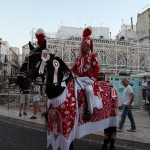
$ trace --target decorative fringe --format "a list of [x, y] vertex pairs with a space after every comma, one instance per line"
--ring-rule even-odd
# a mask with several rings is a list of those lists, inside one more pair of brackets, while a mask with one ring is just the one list
[[48, 100], [47, 105], [48, 109], [50, 104], [51, 104], [55, 107], [57, 107], [63, 103], [64, 103], [69, 94], [68, 89], [69, 88], [65, 88], [65, 89], [62, 94], [55, 98], [49, 99]]
[[110, 117], [106, 119], [100, 121], [94, 122], [89, 122], [77, 127], [76, 135], [76, 139], [77, 137], [78, 139], [86, 135], [98, 132], [103, 130], [109, 127], [116, 127], [117, 125], [117, 116], [113, 117]]

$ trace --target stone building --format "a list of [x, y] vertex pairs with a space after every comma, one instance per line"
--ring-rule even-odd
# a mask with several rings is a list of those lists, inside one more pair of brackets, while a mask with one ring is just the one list
[[136, 26], [137, 30], [137, 34], [139, 42], [147, 44], [150, 44], [150, 8], [148, 8], [148, 9], [142, 12], [143, 13], [138, 13], [137, 18], [137, 22]]

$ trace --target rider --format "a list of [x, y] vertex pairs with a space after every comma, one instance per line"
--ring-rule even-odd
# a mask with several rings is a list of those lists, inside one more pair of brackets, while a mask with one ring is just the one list
[[100, 71], [100, 64], [99, 64], [97, 56], [93, 52], [93, 45], [92, 41], [89, 36], [91, 35], [92, 31], [91, 27], [86, 27], [83, 32], [83, 36], [81, 44], [81, 55], [77, 57], [73, 66], [71, 69], [72, 72], [79, 77], [79, 79], [81, 82], [85, 91], [88, 107], [88, 111], [84, 113], [84, 120], [89, 120], [91, 117], [93, 113], [93, 109], [95, 108], [93, 103], [94, 97], [95, 99], [94, 94], [93, 85], [96, 80], [97, 82], [98, 75]]

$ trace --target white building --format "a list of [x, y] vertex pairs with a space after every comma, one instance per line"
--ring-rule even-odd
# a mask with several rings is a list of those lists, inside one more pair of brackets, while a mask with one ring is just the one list
[[7, 76], [15, 75], [17, 72], [19, 68], [19, 62], [18, 64], [19, 58], [18, 60], [20, 53], [20, 52], [19, 48], [15, 47], [9, 47], [9, 43], [6, 41], [2, 41], [4, 40], [0, 39], [0, 75], [2, 80], [3, 76], [5, 78]]
[[30, 51], [29, 48], [29, 44], [27, 43], [26, 45], [22, 46], [22, 58], [20, 58], [21, 60], [20, 64], [21, 63], [22, 65], [22, 63], [25, 59], [26, 58], [24, 57], [28, 55]]
[[7, 57], [9, 49], [9, 43], [7, 41], [3, 41], [1, 37], [0, 40], [0, 82], [2, 82], [2, 78], [6, 75], [7, 69], [6, 71], [7, 67], [6, 69], [7, 64], [6, 66]]
[[[82, 35], [84, 28], [70, 27], [65, 26], [61, 26], [57, 33], [56, 34], [56, 38], [63, 39], [68, 39], [72, 37], [77, 37], [82, 38]], [[101, 39], [99, 38], [104, 39], [109, 39], [109, 28], [107, 27], [92, 27], [92, 31], [91, 38], [96, 39]]]
[[20, 52], [19, 48], [15, 47], [9, 47], [8, 64], [7, 62], [7, 75], [10, 76], [15, 76], [17, 74], [20, 67], [19, 60]]
[[137, 25], [136, 23], [137, 28], [137, 32], [138, 38], [141, 43], [149, 44], [150, 42], [150, 8], [148, 8], [148, 9], [141, 13], [138, 13], [137, 18]]
[[5, 55], [8, 55], [9, 47], [9, 43], [6, 41], [2, 41], [4, 40], [0, 39], [0, 62], [4, 63], [2, 62], [4, 62]]
[[121, 31], [117, 34], [116, 39], [116, 40], [125, 41], [131, 41], [136, 42], [138, 40], [136, 30], [136, 25], [127, 25], [123, 24], [122, 26], [121, 24]]

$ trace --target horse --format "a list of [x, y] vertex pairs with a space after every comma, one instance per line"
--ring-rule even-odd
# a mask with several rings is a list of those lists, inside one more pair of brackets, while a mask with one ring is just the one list
[[87, 110], [87, 104], [86, 99], [83, 88], [76, 89], [77, 85], [81, 87], [76, 78], [74, 78], [70, 70], [63, 60], [53, 54], [42, 53], [43, 47], [36, 48], [35, 50], [30, 42], [29, 44], [31, 52], [27, 59], [28, 61], [23, 63], [18, 74], [19, 88], [26, 89], [30, 87], [31, 83], [35, 79], [40, 76], [44, 78], [45, 75], [46, 89], [46, 93], [48, 98], [47, 103], [47, 146], [52, 145], [53, 150], [57, 150], [59, 147], [63, 150], [73, 150], [73, 141], [76, 137], [78, 139], [86, 135], [100, 131], [104, 130], [105, 137], [104, 142], [102, 149], [105, 150], [109, 148], [107, 146], [110, 142], [110, 146], [109, 150], [115, 150], [114, 144], [114, 140], [116, 135], [117, 117], [118, 111], [118, 99], [117, 92], [113, 85], [107, 82], [101, 81], [95, 83], [99, 87], [99, 91], [97, 91], [102, 99], [103, 108], [99, 109], [95, 108], [92, 116], [90, 120], [84, 120], [83, 117], [84, 112]]

